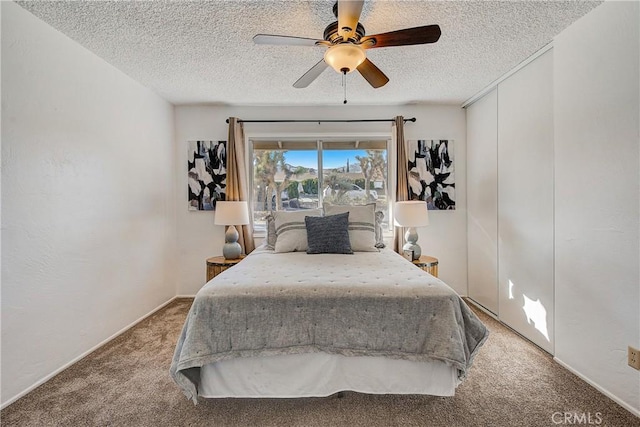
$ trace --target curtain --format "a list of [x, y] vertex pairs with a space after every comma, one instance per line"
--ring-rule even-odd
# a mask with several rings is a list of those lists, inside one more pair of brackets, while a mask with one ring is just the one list
[[[393, 148], [395, 151], [397, 178], [396, 179], [396, 190], [393, 196], [394, 209], [396, 201], [409, 201], [408, 166], [404, 134], [404, 120], [403, 116], [396, 116], [393, 126], [392, 139], [393, 137]], [[395, 251], [400, 253], [403, 245], [404, 231], [403, 227], [394, 226], [393, 231], [393, 246]]]
[[[248, 177], [247, 166], [245, 160], [245, 140], [243, 126], [236, 117], [230, 117], [227, 146], [227, 165], [226, 188], [226, 200], [231, 201], [249, 201]], [[239, 236], [238, 241], [246, 255], [255, 249], [253, 234], [253, 218], [250, 214], [250, 224], [237, 227]]]

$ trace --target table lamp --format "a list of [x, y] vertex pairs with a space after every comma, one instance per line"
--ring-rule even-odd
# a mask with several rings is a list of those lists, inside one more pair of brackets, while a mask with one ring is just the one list
[[418, 235], [415, 227], [427, 226], [429, 221], [427, 205], [425, 201], [403, 201], [395, 203], [395, 220], [399, 226], [408, 227], [405, 236], [406, 242], [402, 249], [405, 251], [409, 250], [413, 252], [413, 260], [418, 260], [421, 255], [421, 248], [417, 243]]
[[225, 243], [223, 247], [223, 254], [225, 259], [236, 259], [240, 258], [242, 251], [241, 245], [237, 241], [239, 236], [235, 225], [244, 225], [249, 223], [248, 205], [246, 201], [217, 201], [214, 223], [217, 225], [224, 225], [228, 226], [225, 235]]

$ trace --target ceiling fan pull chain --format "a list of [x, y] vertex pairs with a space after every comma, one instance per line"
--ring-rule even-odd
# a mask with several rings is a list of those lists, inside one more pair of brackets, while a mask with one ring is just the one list
[[347, 99], [346, 90], [347, 92], [346, 70], [343, 70], [342, 78], [342, 82], [344, 94], [344, 99], [343, 104], [347, 104]]

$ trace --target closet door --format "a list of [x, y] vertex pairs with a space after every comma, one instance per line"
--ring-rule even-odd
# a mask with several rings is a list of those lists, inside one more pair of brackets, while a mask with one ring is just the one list
[[467, 219], [468, 241], [468, 293], [469, 297], [490, 311], [497, 315], [498, 311], [497, 217], [497, 91], [495, 89], [467, 108]]
[[553, 60], [552, 51], [548, 51], [500, 84], [498, 90], [498, 238], [499, 317], [502, 321], [547, 351], [553, 353], [554, 309], [554, 246], [553, 223], [554, 219], [553, 116]]

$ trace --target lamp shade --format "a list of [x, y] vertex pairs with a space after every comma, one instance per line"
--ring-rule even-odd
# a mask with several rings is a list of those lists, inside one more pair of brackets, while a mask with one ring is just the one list
[[324, 58], [325, 62], [331, 66], [335, 70], [339, 73], [345, 72], [349, 73], [355, 70], [366, 58], [366, 54], [363, 48], [358, 45], [348, 43], [339, 44], [329, 47], [325, 53]]
[[240, 225], [249, 224], [248, 205], [246, 201], [217, 201], [216, 207], [214, 223], [218, 225]]
[[395, 213], [394, 211], [395, 220], [400, 226], [407, 227], [419, 227], [428, 225], [429, 221], [427, 205], [426, 201], [403, 201], [395, 203]]

